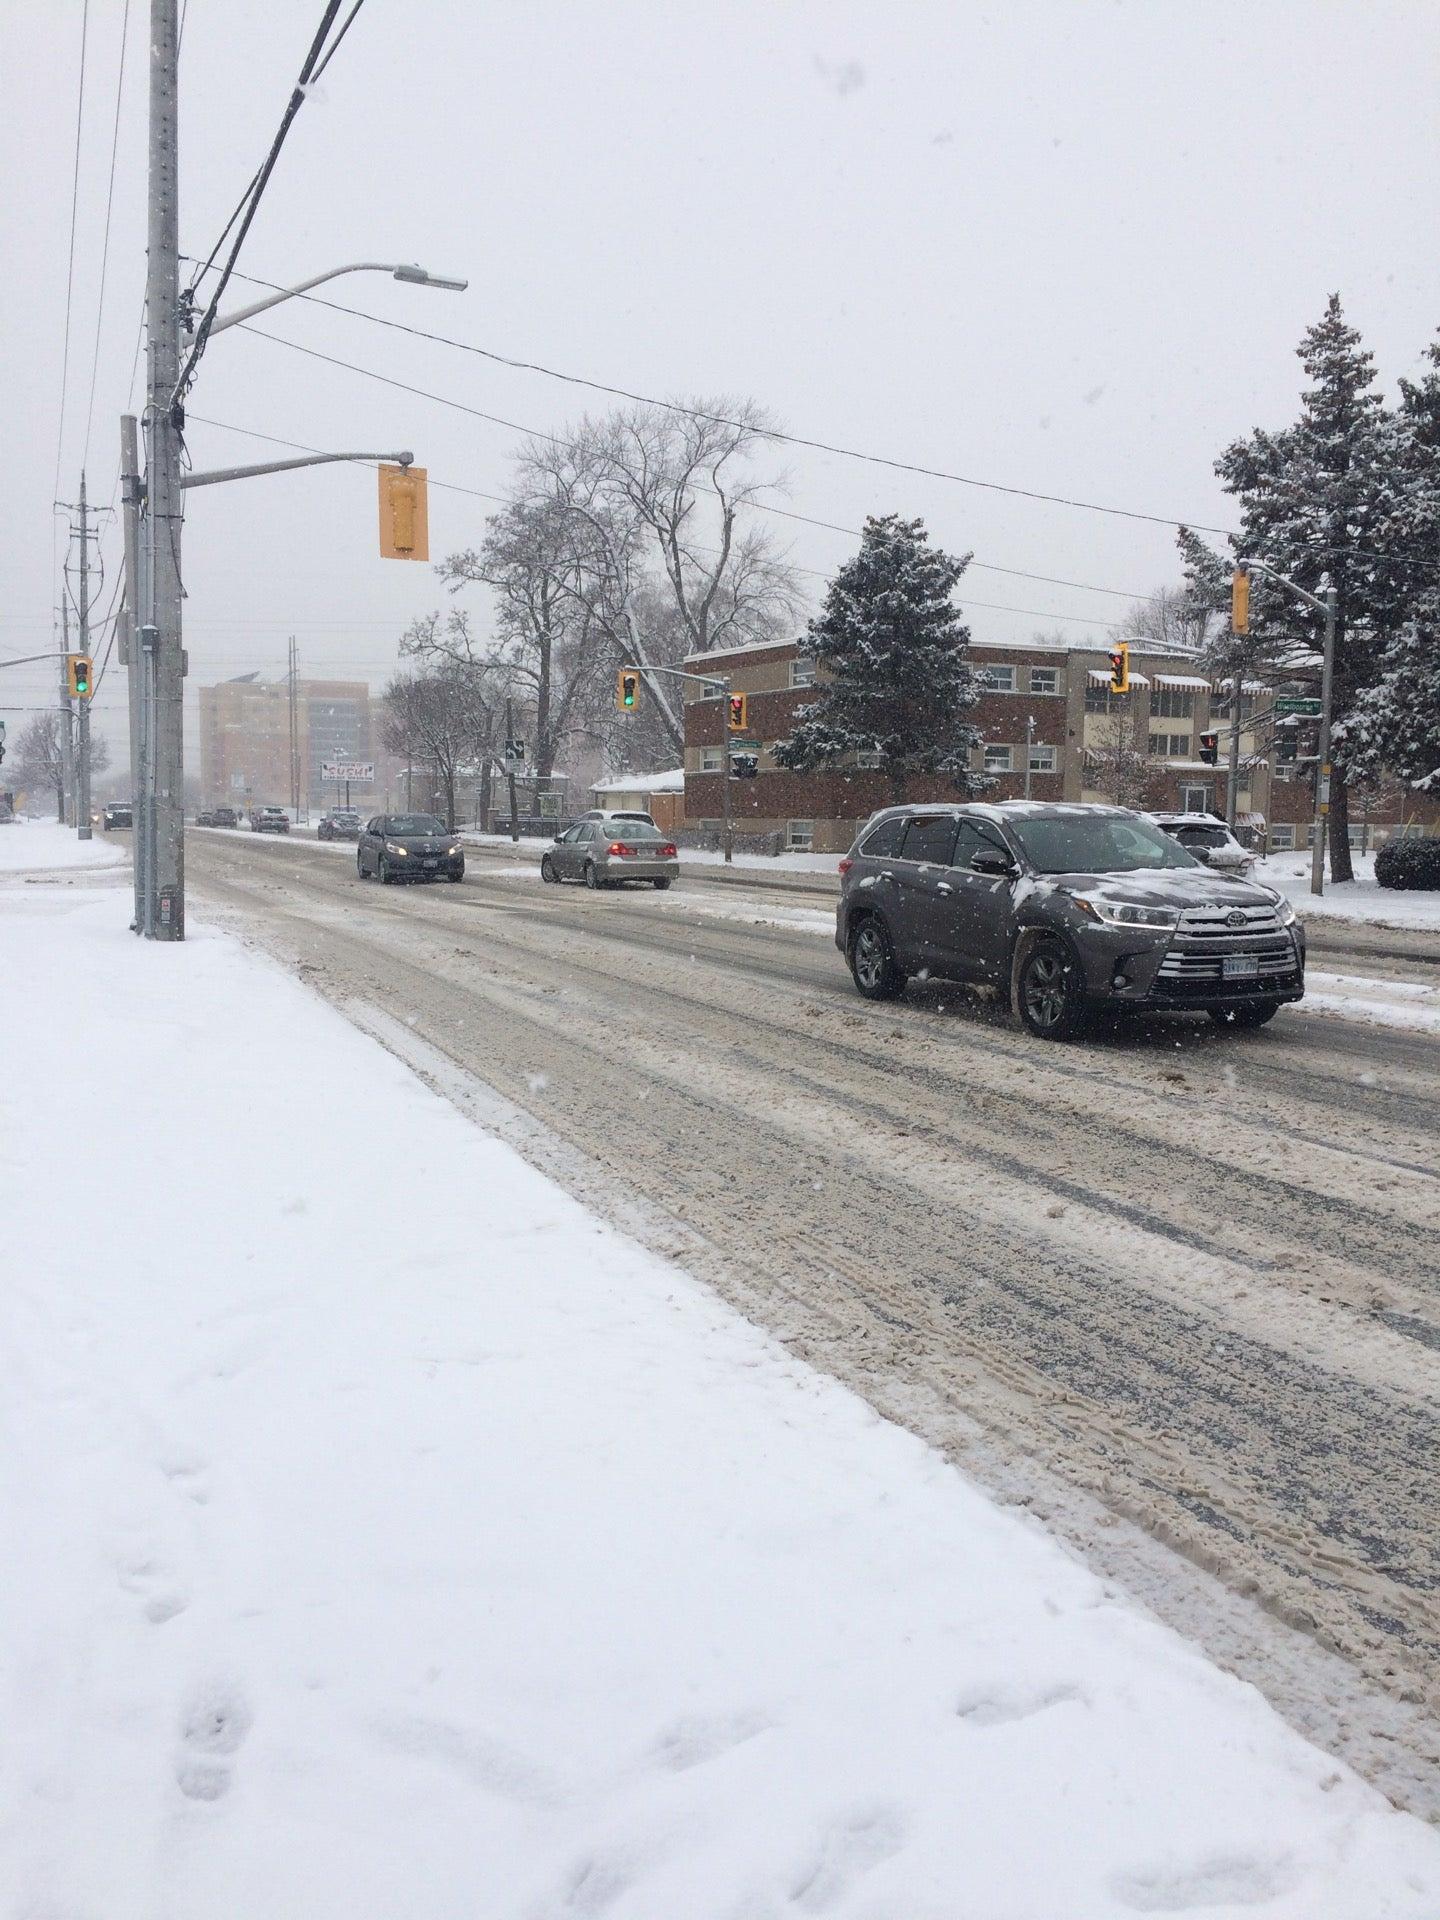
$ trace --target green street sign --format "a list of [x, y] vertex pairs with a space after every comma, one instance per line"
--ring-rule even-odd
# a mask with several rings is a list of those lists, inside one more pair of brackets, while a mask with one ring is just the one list
[[1321, 717], [1322, 703], [1318, 698], [1277, 696], [1274, 702], [1274, 713], [1276, 717], [1294, 717], [1317, 718]]

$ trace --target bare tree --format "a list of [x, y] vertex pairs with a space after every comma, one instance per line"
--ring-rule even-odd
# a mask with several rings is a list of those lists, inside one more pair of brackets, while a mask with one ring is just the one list
[[384, 691], [380, 735], [387, 750], [421, 760], [432, 769], [444, 799], [447, 826], [453, 831], [456, 819], [456, 785], [463, 767], [485, 760], [493, 752], [497, 717], [493, 703], [486, 699], [479, 677], [451, 661], [414, 672], [395, 674]]
[[[62, 716], [57, 709], [37, 715], [22, 730], [15, 744], [12, 777], [17, 788], [49, 790], [54, 795], [58, 820], [65, 820], [65, 803], [61, 741]], [[110, 758], [108, 741], [102, 736], [91, 733], [90, 762], [92, 775], [99, 775], [108, 769]]]
[[1112, 805], [1144, 810], [1163, 804], [1166, 788], [1166, 763], [1149, 752], [1148, 723], [1134, 695], [1112, 696], [1109, 709], [1085, 749], [1086, 784], [1103, 793]]
[[1138, 649], [1195, 656], [1202, 654], [1212, 642], [1217, 624], [1216, 610], [1187, 590], [1162, 586], [1131, 608], [1119, 625], [1116, 636]]

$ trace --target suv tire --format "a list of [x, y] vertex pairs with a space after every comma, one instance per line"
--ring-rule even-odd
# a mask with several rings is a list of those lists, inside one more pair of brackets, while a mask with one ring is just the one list
[[1239, 1029], [1253, 1029], [1267, 1024], [1279, 1011], [1280, 1002], [1262, 1003], [1251, 1002], [1229, 1007], [1208, 1009], [1210, 1020], [1218, 1026]]
[[855, 985], [862, 996], [875, 1001], [896, 998], [906, 986], [906, 977], [896, 963], [888, 928], [877, 915], [868, 914], [856, 923], [850, 935], [848, 956]]
[[1086, 1022], [1078, 980], [1078, 969], [1068, 948], [1057, 938], [1045, 936], [1022, 948], [1015, 963], [1012, 982], [1012, 1005], [1021, 1023], [1034, 1037], [1058, 1041], [1076, 1037]]

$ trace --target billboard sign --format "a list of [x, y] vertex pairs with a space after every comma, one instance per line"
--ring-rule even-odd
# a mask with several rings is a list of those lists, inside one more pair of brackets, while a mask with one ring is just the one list
[[340, 781], [361, 784], [374, 783], [375, 767], [373, 762], [343, 761], [323, 761], [321, 768], [322, 779], [329, 781]]

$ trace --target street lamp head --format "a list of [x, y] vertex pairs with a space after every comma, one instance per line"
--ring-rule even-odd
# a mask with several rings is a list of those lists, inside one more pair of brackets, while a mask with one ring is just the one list
[[400, 281], [429, 286], [445, 290], [465, 291], [469, 281], [433, 275], [418, 265], [407, 265], [401, 264], [392, 269], [393, 278]]

